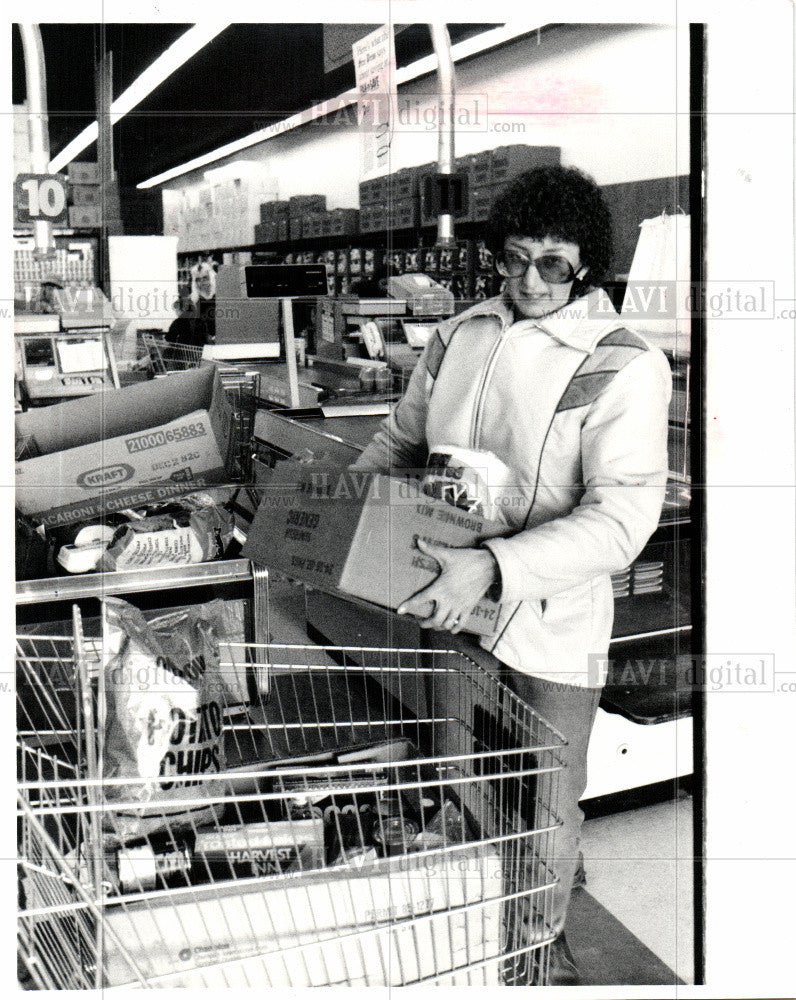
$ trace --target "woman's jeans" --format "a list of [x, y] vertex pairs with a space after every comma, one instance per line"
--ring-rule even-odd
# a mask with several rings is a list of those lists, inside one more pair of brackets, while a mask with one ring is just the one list
[[587, 751], [602, 689], [572, 686], [530, 676], [507, 666], [479, 646], [474, 638], [465, 634], [453, 635], [441, 632], [429, 632], [431, 647], [455, 649], [474, 660], [500, 679], [524, 702], [532, 708], [568, 741], [561, 754], [565, 765], [560, 774], [557, 801], [557, 814], [563, 825], [553, 837], [552, 868], [559, 881], [553, 893], [551, 914], [553, 929], [557, 935], [563, 930], [573, 882], [579, 859], [580, 832], [584, 816], [579, 804], [587, 783]]
[[562, 753], [565, 766], [559, 776], [558, 813], [563, 825], [555, 834], [552, 865], [559, 882], [553, 891], [552, 906], [553, 931], [558, 935], [563, 930], [574, 878], [578, 866], [580, 833], [584, 815], [578, 804], [587, 784], [587, 753], [590, 734], [593, 726], [600, 697], [600, 689], [578, 687], [556, 683], [520, 673], [504, 666], [500, 677], [512, 691], [565, 737], [567, 744]]

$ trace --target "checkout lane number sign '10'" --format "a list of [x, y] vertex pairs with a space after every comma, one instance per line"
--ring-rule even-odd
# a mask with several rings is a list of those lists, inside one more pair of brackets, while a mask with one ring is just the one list
[[44, 174], [22, 173], [17, 175], [14, 187], [15, 225], [28, 224], [36, 221], [63, 222], [67, 215], [67, 189], [65, 176], [57, 174]]

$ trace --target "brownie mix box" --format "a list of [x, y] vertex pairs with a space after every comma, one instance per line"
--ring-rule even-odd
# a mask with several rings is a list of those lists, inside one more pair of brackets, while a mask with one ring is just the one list
[[[334, 593], [347, 594], [393, 610], [430, 583], [438, 573], [437, 562], [416, 547], [419, 538], [453, 547], [472, 547], [482, 540], [506, 533], [506, 527], [422, 494], [417, 481], [341, 470], [321, 463], [279, 463], [263, 495], [242, 554], [265, 567]], [[482, 635], [493, 635], [501, 620], [501, 605], [484, 598], [474, 608], [462, 629]]]

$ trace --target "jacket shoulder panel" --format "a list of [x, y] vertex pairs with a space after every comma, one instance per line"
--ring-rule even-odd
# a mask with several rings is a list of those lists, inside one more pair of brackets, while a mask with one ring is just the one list
[[649, 346], [640, 336], [625, 328], [618, 328], [609, 333], [599, 341], [597, 347], [625, 347], [643, 351], [649, 350]]
[[432, 379], [436, 380], [440, 368], [444, 357], [447, 345], [443, 340], [438, 328], [434, 333], [425, 356], [425, 364], [428, 372]]
[[627, 329], [621, 328], [608, 334], [599, 341], [592, 354], [585, 358], [563, 393], [556, 409], [556, 413], [591, 405], [610, 383], [618, 372], [641, 353], [648, 351], [649, 347], [642, 339]]

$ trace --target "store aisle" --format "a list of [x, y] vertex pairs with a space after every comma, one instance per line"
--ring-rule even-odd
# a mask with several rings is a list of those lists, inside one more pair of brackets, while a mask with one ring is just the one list
[[588, 893], [686, 983], [693, 983], [693, 878], [692, 799], [683, 798], [587, 821], [584, 825], [582, 843], [585, 859]]

